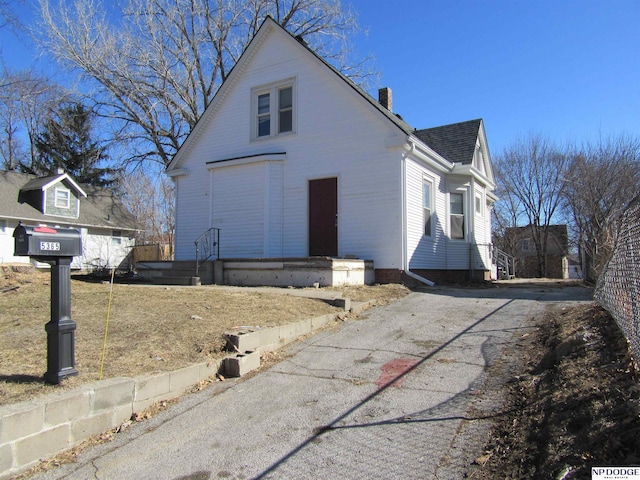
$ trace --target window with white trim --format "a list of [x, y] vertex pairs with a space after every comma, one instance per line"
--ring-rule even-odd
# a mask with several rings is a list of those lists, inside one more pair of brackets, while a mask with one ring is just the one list
[[278, 133], [287, 133], [293, 131], [293, 90], [292, 86], [282, 88], [278, 89]]
[[0, 219], [0, 234], [4, 234], [7, 233], [7, 221], [4, 219]]
[[452, 239], [465, 240], [464, 221], [464, 195], [461, 193], [450, 193], [450, 238]]
[[293, 133], [295, 130], [295, 92], [294, 83], [291, 79], [287, 81], [278, 83], [263, 87], [257, 88], [252, 90], [252, 138], [255, 139], [267, 138], [279, 135]]
[[432, 207], [433, 203], [433, 184], [430, 180], [424, 179], [423, 180], [423, 235], [430, 237], [432, 236], [432, 223], [433, 209]]
[[271, 128], [270, 98], [270, 93], [263, 93], [257, 96], [257, 136], [259, 137], [270, 136]]
[[122, 243], [122, 232], [119, 230], [113, 230], [112, 233], [112, 244], [115, 245], [121, 245]]
[[56, 208], [63, 208], [67, 209], [70, 208], [70, 190], [56, 187], [54, 191], [55, 198], [54, 203]]

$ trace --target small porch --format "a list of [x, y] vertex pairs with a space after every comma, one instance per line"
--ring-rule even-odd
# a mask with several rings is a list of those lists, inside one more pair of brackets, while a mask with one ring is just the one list
[[370, 285], [375, 283], [374, 261], [358, 259], [325, 257], [308, 257], [303, 258], [239, 259], [226, 259], [208, 260], [196, 266], [196, 261], [170, 261], [138, 262], [135, 267], [139, 276], [155, 284], [174, 285], [207, 285], [211, 284], [241, 286], [306, 287], [317, 287], [352, 285]]

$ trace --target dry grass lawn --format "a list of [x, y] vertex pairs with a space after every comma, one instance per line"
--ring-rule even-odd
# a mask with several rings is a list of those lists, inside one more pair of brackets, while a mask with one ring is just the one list
[[[160, 287], [144, 285], [132, 285], [104, 282], [89, 282], [74, 276], [71, 283], [71, 317], [77, 326], [75, 336], [75, 366], [80, 375], [64, 380], [62, 388], [70, 388], [99, 379], [108, 312], [108, 329], [102, 378], [128, 377], [177, 369], [191, 364], [224, 357], [222, 334], [239, 326], [274, 326], [340, 311], [324, 301], [295, 296], [209, 287]], [[46, 333], [43, 326], [50, 320], [50, 273], [2, 266], [0, 273], [0, 405], [26, 400], [60, 389], [43, 383], [42, 376], [46, 370]], [[352, 287], [341, 289], [343, 295], [357, 301], [372, 300], [379, 304], [387, 303], [405, 295], [409, 291], [398, 284], [368, 287]]]

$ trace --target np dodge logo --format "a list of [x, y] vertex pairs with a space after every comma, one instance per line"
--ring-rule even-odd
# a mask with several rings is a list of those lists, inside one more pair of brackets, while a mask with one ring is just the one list
[[640, 467], [592, 467], [591, 471], [592, 473], [592, 480], [640, 480]]

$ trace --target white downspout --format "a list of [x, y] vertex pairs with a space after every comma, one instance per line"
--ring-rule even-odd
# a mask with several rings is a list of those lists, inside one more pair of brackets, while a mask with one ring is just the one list
[[409, 270], [409, 263], [407, 247], [408, 236], [407, 229], [408, 216], [407, 211], [406, 184], [407, 179], [406, 174], [406, 160], [415, 151], [415, 143], [409, 139], [410, 149], [402, 156], [401, 171], [402, 178], [401, 183], [402, 205], [402, 262], [404, 273], [414, 279], [429, 286], [434, 286], [435, 283], [421, 276], [414, 273]]

